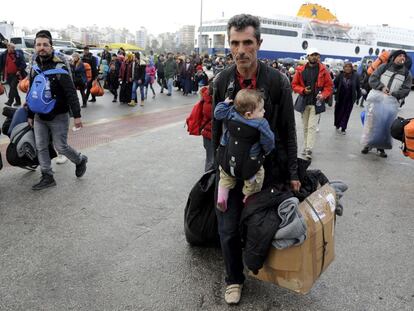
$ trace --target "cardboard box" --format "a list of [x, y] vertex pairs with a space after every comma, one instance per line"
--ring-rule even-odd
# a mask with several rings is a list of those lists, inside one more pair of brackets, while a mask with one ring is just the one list
[[[299, 208], [307, 223], [307, 238], [302, 245], [281, 250], [271, 247], [268, 256], [264, 265], [257, 275], [253, 275], [250, 271], [250, 275], [261, 280], [271, 282], [288, 289], [304, 294], [308, 293], [320, 275], [330, 264], [334, 259], [334, 226], [336, 199], [336, 194], [333, 188], [328, 185], [325, 185], [313, 193], [304, 201], [300, 203]], [[314, 211], [310, 205], [313, 205]]]

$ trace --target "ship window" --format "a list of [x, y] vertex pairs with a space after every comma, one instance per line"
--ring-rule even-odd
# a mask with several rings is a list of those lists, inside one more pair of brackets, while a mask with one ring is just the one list
[[400, 49], [409, 50], [414, 50], [414, 46], [399, 44], [384, 42], [378, 41], [377, 44], [378, 46], [388, 48]]
[[279, 29], [266, 28], [262, 28], [261, 31], [264, 34], [268, 34], [275, 35], [292, 37], [296, 37], [298, 36], [298, 32], [296, 31], [287, 30]]
[[306, 50], [308, 47], [308, 42], [307, 41], [303, 41], [302, 46], [303, 50]]
[[373, 53], [373, 48], [370, 48], [368, 53], [370, 54], [368, 55], [372, 55]]
[[361, 47], [357, 46], [355, 48], [355, 54], [359, 54], [360, 50], [360, 48]]
[[375, 51], [375, 55], [377, 55], [378, 57], [379, 53], [379, 49], [377, 48]]

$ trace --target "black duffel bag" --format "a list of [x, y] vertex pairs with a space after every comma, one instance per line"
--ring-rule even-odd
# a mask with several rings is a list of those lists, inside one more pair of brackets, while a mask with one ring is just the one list
[[199, 246], [219, 246], [219, 238], [217, 226], [217, 220], [215, 212], [215, 199], [216, 170], [211, 170], [206, 172], [194, 186], [191, 191], [184, 212], [184, 229], [187, 242], [192, 245]]

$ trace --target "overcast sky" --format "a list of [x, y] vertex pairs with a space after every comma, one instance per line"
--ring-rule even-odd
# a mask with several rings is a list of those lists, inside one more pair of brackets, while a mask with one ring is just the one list
[[[101, 1], [74, 0], [62, 1], [36, 1], [30, 0], [9, 1], [3, 0], [1, 4], [0, 20], [14, 21], [16, 27], [43, 28], [54, 27], [63, 28], [69, 24], [81, 27], [95, 24], [99, 26], [110, 26], [116, 28], [126, 27], [132, 32], [143, 26], [147, 28], [150, 33], [155, 34], [168, 31], [173, 32], [183, 25], [189, 24], [200, 25], [200, 6], [201, 0], [164, 0], [142, 1], [135, 0]], [[414, 0], [387, 1], [385, 6], [378, 0], [374, 1], [370, 0], [322, 0], [316, 2], [330, 9], [341, 22], [362, 25], [383, 24], [414, 29]], [[223, 14], [227, 18], [239, 13], [248, 13], [265, 17], [273, 17], [277, 15], [296, 16], [301, 4], [307, 1], [289, 0], [248, 0], [203, 0], [203, 20], [221, 18]]]

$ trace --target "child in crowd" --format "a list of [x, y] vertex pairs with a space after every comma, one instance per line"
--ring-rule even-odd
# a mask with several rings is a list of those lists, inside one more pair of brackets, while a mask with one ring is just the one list
[[[236, 179], [241, 179], [241, 176], [234, 176], [240, 173], [240, 168], [244, 169], [242, 175], [250, 173], [252, 169], [258, 168], [258, 170], [244, 180], [243, 194], [245, 195], [244, 202], [251, 195], [260, 191], [263, 185], [264, 178], [263, 155], [268, 155], [275, 147], [275, 141], [274, 134], [271, 130], [268, 122], [264, 117], [264, 101], [260, 93], [253, 89], [243, 89], [238, 92], [232, 105], [229, 99], [220, 103], [215, 107], [214, 116], [217, 120], [224, 120], [225, 127], [220, 144], [220, 148], [224, 148], [224, 152], [219, 155], [220, 173], [220, 178], [218, 190], [217, 208], [224, 213], [227, 209], [227, 202], [229, 191], [235, 187], [236, 183]], [[230, 132], [229, 128], [231, 121], [235, 121], [236, 127], [231, 126], [237, 130]], [[250, 143], [256, 138], [260, 138], [253, 143]], [[246, 153], [249, 153], [249, 157], [245, 157]]]

